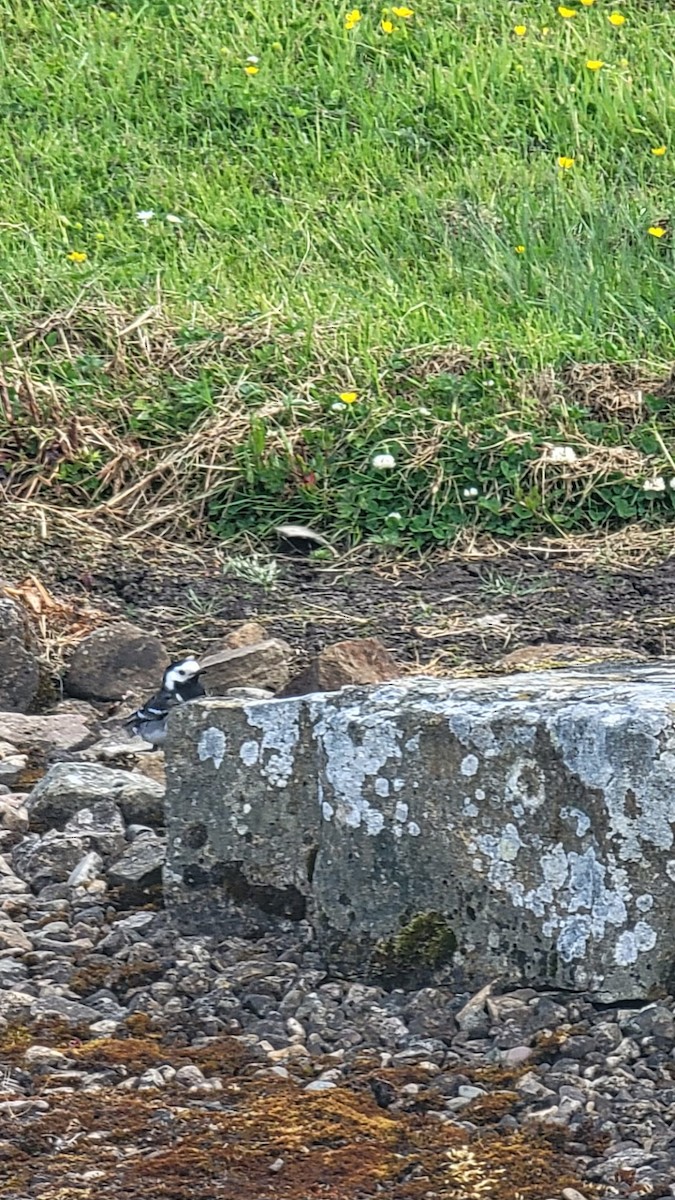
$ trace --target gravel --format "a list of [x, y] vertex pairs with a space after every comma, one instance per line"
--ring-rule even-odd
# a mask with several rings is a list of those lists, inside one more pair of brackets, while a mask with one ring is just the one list
[[[527, 1192], [535, 1200], [675, 1195], [675, 1002], [665, 997], [645, 1006], [598, 1007], [586, 996], [486, 987], [472, 997], [440, 986], [388, 991], [370, 982], [329, 977], [307, 923], [290, 924], [257, 941], [184, 937], [174, 930], [153, 891], [165, 853], [161, 828], [135, 830], [125, 819], [123, 805], [96, 799], [66, 819], [62, 829], [27, 833], [25, 821], [9, 820], [0, 865], [0, 1056], [7, 1066], [0, 1080], [0, 1177], [7, 1200], [46, 1195], [68, 1185], [69, 1175], [50, 1176], [51, 1149], [38, 1170], [2, 1173], [6, 1161], [22, 1164], [40, 1121], [81, 1098], [144, 1097], [152, 1104], [152, 1121], [171, 1125], [186, 1102], [213, 1118], [230, 1110], [235, 1077], [259, 1088], [292, 1088], [328, 1107], [345, 1088], [391, 1120], [413, 1119], [430, 1130], [447, 1128], [473, 1152], [488, 1127], [495, 1138], [512, 1139], [518, 1131], [559, 1140], [577, 1187]], [[271, 1154], [264, 1193], [275, 1197], [289, 1169], [288, 1153]], [[205, 1052], [225, 1039], [246, 1066], [206, 1065]], [[96, 1174], [96, 1155], [109, 1137], [104, 1117], [86, 1132]], [[508, 1197], [496, 1185], [486, 1196]]]

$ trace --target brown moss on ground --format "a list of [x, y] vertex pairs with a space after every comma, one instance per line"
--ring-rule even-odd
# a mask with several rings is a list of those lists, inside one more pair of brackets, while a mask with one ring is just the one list
[[69, 981], [69, 988], [82, 998], [101, 988], [108, 988], [122, 995], [131, 988], [140, 987], [147, 987], [163, 977], [167, 964], [158, 959], [136, 962], [117, 962], [112, 959], [105, 963], [94, 963], [78, 968]]
[[[61, 1021], [42, 1022], [38, 1027], [10, 1026], [0, 1034], [0, 1053], [6, 1062], [22, 1064], [27, 1047], [38, 1042], [58, 1047], [84, 1071], [119, 1071], [119, 1078], [136, 1075], [153, 1066], [192, 1063], [222, 1079], [223, 1089], [204, 1098], [171, 1082], [165, 1088], [138, 1092], [119, 1091], [107, 1086], [100, 1092], [58, 1094], [59, 1072], [34, 1078], [35, 1094], [52, 1104], [48, 1113], [0, 1114], [0, 1194], [10, 1200], [49, 1196], [49, 1200], [87, 1200], [102, 1195], [111, 1200], [184, 1200], [193, 1194], [215, 1200], [329, 1200], [423, 1200], [432, 1194], [435, 1200], [545, 1200], [567, 1186], [581, 1188], [588, 1197], [595, 1191], [578, 1178], [565, 1151], [567, 1131], [534, 1123], [524, 1132], [505, 1132], [497, 1127], [502, 1116], [518, 1110], [519, 1096], [511, 1087], [522, 1068], [511, 1071], [496, 1067], [472, 1068], [471, 1077], [491, 1090], [462, 1110], [478, 1128], [475, 1134], [426, 1116], [427, 1109], [443, 1107], [428, 1072], [419, 1067], [381, 1068], [377, 1055], [365, 1053], [353, 1064], [344, 1086], [322, 1093], [305, 1093], [302, 1080], [251, 1076], [260, 1066], [234, 1038], [223, 1036], [197, 1047], [171, 1041], [145, 1013], [130, 1017], [125, 1031], [115, 1038], [95, 1039]], [[407, 1112], [378, 1107], [370, 1085], [374, 1078], [388, 1083], [396, 1097], [407, 1082], [424, 1085]], [[593, 1155], [601, 1152], [590, 1125], [587, 1134], [575, 1133]]]
[[[178, 1068], [189, 1063], [197, 1065], [205, 1074], [236, 1075], [251, 1059], [237, 1039], [225, 1035], [213, 1039], [203, 1046], [172, 1043], [161, 1031], [152, 1031], [147, 1014], [136, 1014], [128, 1020], [128, 1030], [117, 1037], [95, 1038], [85, 1029], [79, 1029], [61, 1021], [45, 1021], [30, 1026], [12, 1024], [0, 1034], [0, 1057], [6, 1065], [20, 1065], [29, 1046], [37, 1044], [55, 1047], [74, 1060], [77, 1067], [91, 1071], [101, 1071], [119, 1067], [128, 1075], [139, 1074], [152, 1067], [165, 1064]], [[50, 1084], [58, 1083], [58, 1074], [50, 1077]]]
[[515, 1107], [521, 1102], [521, 1098], [516, 1092], [508, 1091], [496, 1091], [471, 1101], [462, 1111], [462, 1117], [474, 1123], [480, 1125], [487, 1125], [498, 1122], [504, 1115], [512, 1114]]
[[[294, 1082], [229, 1077], [219, 1095], [219, 1109], [208, 1108], [184, 1091], [76, 1093], [55, 1101], [52, 1110], [20, 1119], [0, 1114], [0, 1192], [10, 1200], [33, 1193], [68, 1200], [104, 1195], [110, 1200], [182, 1200], [193, 1194], [220, 1200], [364, 1200], [377, 1196], [403, 1200], [420, 1200], [429, 1193], [442, 1200], [544, 1200], [566, 1186], [583, 1186], [566, 1159], [558, 1130], [505, 1134], [486, 1125], [470, 1142], [464, 1130], [428, 1120], [417, 1114], [383, 1112], [364, 1088], [341, 1087], [326, 1093], [306, 1093]], [[284, 1163], [278, 1171], [270, 1168], [280, 1158]], [[90, 1045], [98, 1056], [101, 1047]]]

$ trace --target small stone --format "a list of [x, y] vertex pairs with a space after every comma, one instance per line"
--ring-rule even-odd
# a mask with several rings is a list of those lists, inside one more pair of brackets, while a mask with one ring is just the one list
[[347, 685], [366, 685], [384, 682], [398, 678], [402, 672], [395, 660], [379, 639], [375, 638], [347, 639], [324, 648], [303, 672], [286, 685], [281, 693], [283, 697], [337, 691]]
[[142, 823], [151, 826], [164, 824], [164, 787], [138, 772], [111, 769], [100, 764], [62, 762], [53, 765], [35, 787], [28, 798], [27, 803], [32, 828], [40, 831], [44, 829], [60, 829], [83, 808], [92, 806], [101, 801], [112, 802], [120, 809], [125, 821]]
[[40, 680], [38, 661], [34, 649], [34, 640], [28, 620], [20, 606], [7, 596], [0, 596], [0, 660], [3, 666], [0, 682], [0, 712], [24, 712], [30, 707], [38, 691]]
[[497, 668], [506, 671], [548, 670], [565, 666], [626, 660], [633, 661], [645, 661], [646, 656], [636, 651], [626, 650], [620, 647], [597, 644], [559, 643], [540, 643], [536, 645], [522, 647], [506, 655], [496, 663]]
[[46, 755], [56, 752], [69, 753], [80, 750], [92, 744], [95, 739], [98, 723], [95, 715], [91, 709], [88, 715], [65, 712], [35, 715], [27, 715], [16, 713], [0, 712], [0, 740], [9, 741], [20, 750], [28, 753], [35, 752]]
[[33, 1045], [26, 1050], [24, 1054], [24, 1060], [27, 1066], [48, 1068], [63, 1067], [67, 1066], [70, 1061], [65, 1054], [53, 1047], [49, 1047], [40, 1045]]
[[166, 1085], [166, 1081], [161, 1071], [156, 1068], [149, 1068], [139, 1077], [138, 1086], [138, 1090], [143, 1090], [161, 1088]]
[[530, 1058], [534, 1052], [531, 1047], [523, 1045], [512, 1047], [505, 1051], [500, 1056], [500, 1061], [504, 1066], [515, 1067], [520, 1066]]
[[208, 668], [204, 673], [204, 683], [209, 695], [222, 696], [235, 687], [256, 687], [276, 693], [286, 684], [289, 678], [289, 665], [292, 654], [291, 648], [286, 642], [279, 639], [266, 639], [254, 645], [247, 644], [239, 647], [236, 657]]
[[53, 829], [41, 837], [35, 834], [29, 835], [13, 848], [12, 857], [13, 864], [18, 875], [31, 885], [34, 890], [38, 890], [51, 883], [65, 882], [89, 848], [88, 838], [81, 836], [68, 836]]
[[10, 794], [0, 797], [0, 827], [15, 833], [22, 834], [27, 832], [29, 825], [28, 813], [24, 803], [25, 797], [21, 794]]
[[270, 1172], [277, 1173], [283, 1169], [284, 1164], [284, 1160], [282, 1157], [278, 1157], [270, 1164], [269, 1168]]
[[108, 878], [112, 886], [120, 887], [127, 903], [133, 903], [137, 898], [140, 902], [149, 888], [161, 885], [161, 873], [166, 857], [166, 846], [165, 841], [153, 835], [146, 834], [133, 842], [119, 859], [108, 868]]
[[79, 862], [68, 877], [67, 882], [69, 887], [80, 887], [85, 886], [95, 880], [99, 877], [103, 868], [103, 860], [99, 854], [95, 851], [90, 851]]
[[103, 1038], [108, 1037], [112, 1037], [116, 1034], [120, 1027], [120, 1022], [110, 1019], [102, 1019], [89, 1024], [88, 1028], [90, 1033], [97, 1037]]
[[6, 923], [0, 923], [0, 951], [7, 950], [29, 951], [33, 949], [33, 944], [31, 940], [23, 931], [20, 926], [11, 921]]
[[336, 1082], [332, 1080], [323, 1078], [319, 1078], [307, 1084], [304, 1089], [307, 1092], [318, 1092], [332, 1090], [337, 1086]]
[[100, 1015], [96, 1010], [84, 1004], [54, 994], [31, 999], [31, 1017], [40, 1018], [56, 1017], [75, 1024], [88, 1024], [99, 1019]]
[[122, 853], [126, 845], [125, 826], [119, 808], [109, 800], [102, 800], [93, 803], [90, 807], [83, 807], [65, 824], [64, 831], [65, 835], [83, 835], [89, 838], [92, 848], [103, 855], [117, 855]]
[[122, 699], [127, 692], [142, 695], [154, 693], [170, 660], [162, 642], [156, 637], [129, 623], [121, 622], [95, 630], [80, 642], [73, 653], [64, 682], [67, 694], [83, 700], [109, 701]]
[[587, 1200], [586, 1196], [573, 1187], [567, 1187], [562, 1189], [561, 1196], [562, 1194], [562, 1200]]
[[[26, 768], [28, 763], [27, 755], [16, 752], [13, 747], [7, 747], [6, 742], [0, 745], [0, 783], [10, 788], [16, 785]], [[7, 748], [11, 752], [3, 753]]]
[[185, 1087], [199, 1087], [206, 1081], [202, 1071], [196, 1066], [191, 1064], [187, 1064], [177, 1069], [175, 1077], [175, 1082]]

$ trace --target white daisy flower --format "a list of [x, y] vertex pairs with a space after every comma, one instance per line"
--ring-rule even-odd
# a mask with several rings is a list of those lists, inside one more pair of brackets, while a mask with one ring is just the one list
[[390, 470], [395, 468], [396, 464], [394, 457], [388, 453], [381, 453], [373, 456], [372, 460], [372, 466], [378, 470]]
[[477, 498], [479, 493], [477, 488], [472, 486], [473, 487], [467, 487], [463, 489], [463, 498], [470, 499]]
[[655, 476], [645, 480], [642, 486], [643, 490], [648, 493], [659, 493], [665, 491], [666, 484], [664, 478], [661, 476]]
[[573, 447], [568, 445], [557, 445], [552, 447], [548, 456], [550, 461], [553, 462], [572, 464], [577, 461], [577, 454]]
[[250, 64], [257, 64], [259, 61], [259, 57], [255, 55], [249, 55], [246, 61]]
[[386, 520], [398, 523], [402, 521], [402, 516], [399, 511], [394, 511], [387, 514]]
[[146, 224], [154, 218], [155, 214], [154, 210], [141, 210], [136, 213], [136, 217], [141, 223]]

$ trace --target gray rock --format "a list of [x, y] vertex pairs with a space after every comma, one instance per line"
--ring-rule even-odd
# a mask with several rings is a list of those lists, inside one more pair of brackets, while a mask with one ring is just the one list
[[18, 753], [14, 747], [5, 742], [0, 742], [0, 783], [9, 788], [13, 788], [25, 770], [28, 763], [27, 755]]
[[22, 1020], [29, 1016], [36, 998], [29, 989], [31, 985], [23, 981], [18, 988], [10, 988], [0, 993], [0, 1018], [10, 1021]]
[[110, 801], [104, 800], [95, 802], [89, 807], [80, 809], [65, 825], [64, 832], [67, 836], [78, 835], [88, 837], [92, 848], [106, 856], [121, 854], [126, 846], [125, 827], [119, 808]]
[[13, 865], [18, 875], [36, 891], [48, 884], [65, 881], [89, 849], [89, 839], [78, 835], [68, 836], [56, 830], [51, 830], [43, 836], [30, 834], [18, 845], [14, 847], [12, 854]]
[[604, 1000], [644, 996], [668, 983], [675, 946], [675, 860], [671, 851], [674, 810], [671, 755], [675, 746], [675, 666], [603, 666], [461, 681], [410, 679], [366, 690], [235, 706], [213, 699], [175, 709], [167, 754], [167, 801], [170, 855], [165, 878], [168, 908], [185, 927], [225, 935], [246, 931], [255, 916], [260, 928], [279, 928], [279, 920], [310, 918], [335, 970], [375, 970], [382, 961], [396, 964], [396, 948], [419, 932], [421, 961], [430, 940], [432, 967], [444, 967], [470, 987], [495, 977], [592, 992]]
[[164, 787], [138, 772], [112, 769], [99, 764], [62, 762], [54, 764], [31, 792], [27, 805], [32, 828], [40, 830], [46, 828], [60, 828], [81, 809], [102, 801], [112, 802], [120, 809], [126, 822], [160, 826], [164, 819]]
[[656, 1044], [670, 1049], [675, 1043], [675, 1019], [672, 1009], [662, 1004], [653, 1004], [639, 1012], [633, 1014], [626, 1027], [628, 1032], [635, 1036], [655, 1038]]
[[[40, 680], [38, 661], [34, 649], [34, 641], [28, 621], [19, 606], [6, 596], [0, 596], [0, 660], [3, 666], [0, 682], [0, 712], [24, 712], [32, 705], [38, 691]], [[4, 736], [0, 728], [0, 738]]]
[[517, 1067], [528, 1061], [532, 1056], [534, 1052], [532, 1048], [524, 1045], [518, 1045], [507, 1049], [500, 1055], [499, 1061], [503, 1065], [509, 1067]]
[[30, 951], [33, 947], [31, 940], [18, 924], [5, 918], [0, 913], [0, 951], [10, 950], [19, 951]]
[[249, 687], [258, 688], [275, 693], [285, 685], [289, 678], [289, 665], [292, 655], [291, 647], [285, 642], [279, 639], [269, 639], [253, 645], [241, 646], [236, 649], [237, 656], [209, 668], [204, 677], [206, 687], [210, 695], [221, 696], [227, 693], [233, 688]]
[[97, 732], [97, 722], [94, 714], [90, 710], [87, 714], [64, 712], [42, 715], [26, 715], [18, 713], [0, 712], [0, 739], [10, 742], [22, 751], [37, 751], [44, 754], [52, 752], [68, 753], [77, 751], [93, 743]]
[[69, 887], [81, 887], [100, 877], [103, 867], [103, 860], [99, 854], [95, 851], [90, 851], [81, 859], [68, 877], [67, 882]]
[[187, 1064], [177, 1069], [174, 1081], [184, 1087], [198, 1087], [204, 1084], [205, 1080], [203, 1073], [197, 1066], [191, 1064]]
[[348, 685], [368, 685], [395, 679], [401, 675], [401, 670], [393, 657], [377, 637], [350, 639], [335, 643], [321, 650], [302, 672], [283, 688], [282, 696], [296, 696], [324, 692], [335, 692]]
[[0, 827], [13, 833], [22, 834], [28, 831], [29, 821], [27, 810], [25, 806], [25, 796], [21, 794], [11, 794], [0, 796]]
[[93, 1008], [86, 1005], [59, 995], [54, 994], [45, 996], [32, 1000], [30, 1013], [33, 1018], [47, 1018], [56, 1017], [77, 1024], [90, 1024], [100, 1019], [100, 1014]]
[[164, 840], [152, 835], [146, 835], [136, 839], [126, 850], [122, 856], [108, 868], [108, 879], [112, 886], [121, 888], [127, 902], [132, 902], [137, 898], [142, 898], [149, 888], [159, 885], [161, 881], [161, 874], [166, 858], [166, 844]]
[[85, 700], [107, 701], [122, 699], [128, 692], [141, 695], [154, 693], [159, 685], [164, 671], [169, 662], [168, 654], [158, 638], [129, 623], [119, 623], [97, 629], [82, 640], [74, 651], [64, 682], [67, 693], [71, 696]]

